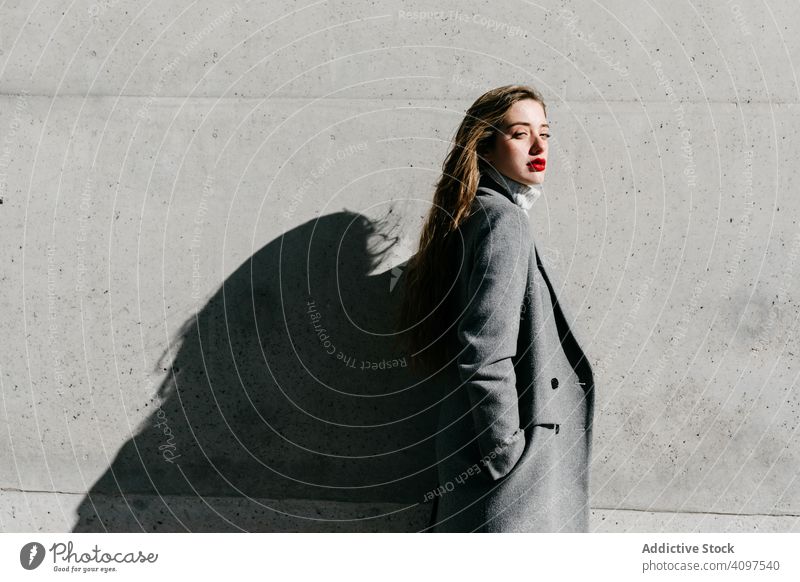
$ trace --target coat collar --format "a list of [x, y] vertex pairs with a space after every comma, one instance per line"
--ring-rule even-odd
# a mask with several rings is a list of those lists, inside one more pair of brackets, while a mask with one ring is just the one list
[[478, 186], [500, 193], [527, 212], [537, 198], [541, 195], [541, 189], [537, 186], [532, 186], [521, 183], [510, 178], [501, 173], [491, 166], [487, 164], [480, 167], [481, 175]]

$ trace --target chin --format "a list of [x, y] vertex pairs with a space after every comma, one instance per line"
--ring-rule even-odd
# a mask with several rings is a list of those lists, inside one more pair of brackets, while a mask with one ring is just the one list
[[528, 175], [528, 176], [519, 177], [518, 181], [528, 185], [536, 185], [541, 184], [544, 180], [544, 176], [540, 175], [532, 176]]

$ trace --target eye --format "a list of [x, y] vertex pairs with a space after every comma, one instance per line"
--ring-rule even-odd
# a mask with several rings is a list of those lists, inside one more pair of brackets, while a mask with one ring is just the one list
[[544, 133], [539, 135], [545, 139], [547, 139], [551, 137], [549, 133]]
[[527, 133], [523, 131], [519, 132], [514, 133], [512, 137], [514, 138], [518, 138], [518, 137], [527, 135]]

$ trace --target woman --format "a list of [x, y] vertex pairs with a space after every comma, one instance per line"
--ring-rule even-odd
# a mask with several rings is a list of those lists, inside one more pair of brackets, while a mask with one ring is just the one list
[[430, 531], [457, 532], [572, 532], [588, 530], [588, 469], [590, 460], [594, 391], [592, 370], [571, 330], [535, 248], [527, 213], [536, 198], [547, 168], [549, 127], [542, 95], [528, 86], [508, 85], [486, 92], [470, 107], [459, 128], [436, 188], [433, 206], [424, 224], [417, 253], [407, 263], [400, 321], [414, 368], [433, 376], [442, 390], [436, 439], [439, 487], [425, 497], [436, 500]]

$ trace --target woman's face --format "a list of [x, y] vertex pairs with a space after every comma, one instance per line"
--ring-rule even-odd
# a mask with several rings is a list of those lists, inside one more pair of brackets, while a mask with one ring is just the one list
[[503, 123], [495, 137], [493, 148], [483, 156], [502, 174], [524, 184], [541, 184], [544, 180], [548, 151], [549, 126], [543, 109], [540, 103], [531, 99], [523, 99], [513, 104], [506, 112]]

